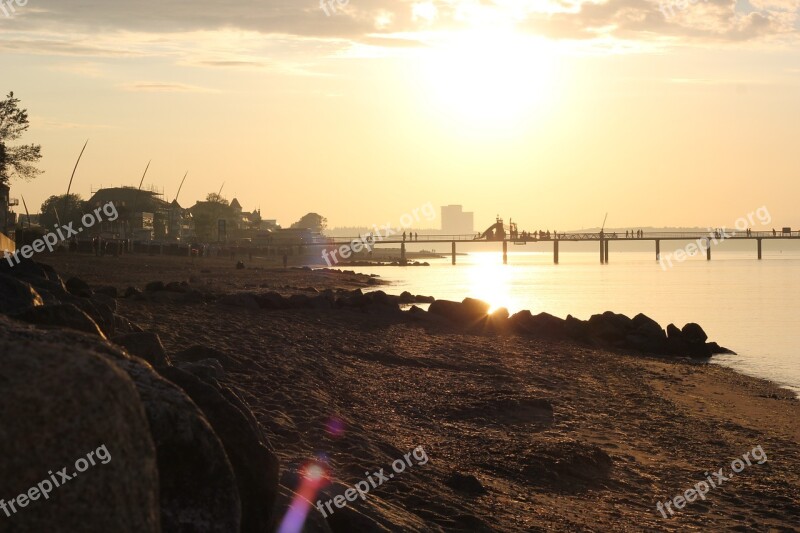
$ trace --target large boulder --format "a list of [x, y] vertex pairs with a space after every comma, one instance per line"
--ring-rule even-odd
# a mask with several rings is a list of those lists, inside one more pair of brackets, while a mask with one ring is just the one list
[[536, 336], [555, 338], [560, 338], [564, 336], [564, 330], [565, 320], [543, 312], [533, 316], [529, 310], [523, 310], [509, 317], [509, 322], [512, 328], [519, 333], [530, 334]]
[[66, 289], [71, 293], [76, 296], [83, 297], [91, 297], [93, 293], [90, 286], [84, 281], [77, 277], [73, 277], [68, 279], [65, 283]]
[[104, 339], [106, 337], [95, 321], [80, 309], [72, 304], [56, 304], [58, 305], [36, 306], [15, 315], [14, 318], [36, 325], [63, 327], [96, 335]]
[[565, 335], [573, 339], [583, 341], [588, 340], [590, 332], [588, 322], [576, 318], [571, 315], [568, 315], [564, 323], [564, 331]]
[[687, 323], [681, 330], [685, 339], [691, 343], [704, 343], [709, 338], [701, 326], [695, 323]]
[[630, 318], [623, 314], [617, 314], [610, 311], [607, 311], [602, 314], [598, 314], [591, 316], [588, 322], [590, 334], [591, 336], [607, 342], [615, 343], [624, 340], [628, 334], [634, 327], [634, 323]]
[[[158, 474], [155, 448], [143, 406], [135, 386], [130, 377], [101, 353], [106, 348], [98, 341], [84, 336], [84, 345], [77, 345], [69, 332], [37, 330], [0, 316], [0, 432], [0, 494], [9, 502], [14, 498], [17, 512], [10, 517], [0, 515], [2, 531], [74, 531], [159, 532]], [[65, 486], [54, 486], [53, 478]], [[23, 493], [29, 500], [19, 501]], [[72, 479], [67, 480], [58, 471]]]
[[279, 462], [274, 452], [270, 447], [249, 408], [230, 390], [211, 380], [203, 381], [197, 376], [178, 368], [171, 367], [160, 370], [162, 375], [183, 389], [201, 409], [208, 419], [222, 442], [233, 467], [235, 475], [242, 506], [242, 531], [267, 531], [272, 518], [271, 513], [278, 489]]
[[0, 312], [5, 314], [22, 312], [33, 307], [45, 305], [42, 298], [34, 288], [29, 284], [18, 280], [8, 275], [0, 273]]
[[145, 408], [157, 454], [159, 477], [161, 524], [163, 532], [193, 532], [197, 531], [224, 533], [241, 530], [241, 503], [234, 473], [223, 446], [203, 412], [186, 395], [184, 391], [160, 376], [148, 365], [141, 360], [118, 357], [117, 364], [125, 370], [135, 383]]
[[656, 354], [664, 354], [668, 353], [668, 343], [666, 333], [656, 321], [639, 312], [632, 320], [633, 330], [625, 337], [625, 346], [632, 349], [642, 352]]
[[451, 321], [464, 325], [473, 325], [481, 321], [487, 317], [490, 306], [488, 303], [476, 299], [466, 298], [461, 303], [447, 300], [437, 300], [432, 303], [429, 308], [430, 313], [441, 316]]
[[153, 366], [156, 367], [168, 366], [170, 363], [169, 358], [159, 336], [155, 333], [151, 332], [135, 332], [117, 336], [112, 339], [114, 343], [125, 348], [128, 352], [145, 360]]
[[150, 435], [155, 446], [158, 471], [158, 487], [161, 527], [164, 532], [220, 532], [239, 531], [241, 520], [241, 507], [238, 490], [230, 462], [223, 446], [205, 415], [183, 390], [157, 374], [148, 363], [125, 352], [109, 343], [101, 343], [94, 337], [67, 330], [40, 330], [44, 340], [54, 338], [62, 345], [95, 350], [125, 372], [134, 383], [146, 415]]

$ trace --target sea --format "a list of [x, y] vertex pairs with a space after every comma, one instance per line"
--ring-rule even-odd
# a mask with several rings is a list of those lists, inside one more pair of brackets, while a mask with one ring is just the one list
[[[714, 251], [710, 262], [703, 253], [697, 253], [680, 262], [656, 262], [654, 251], [634, 250], [615, 252], [613, 241], [608, 264], [600, 265], [598, 251], [564, 251], [563, 244], [558, 265], [554, 264], [552, 248], [539, 243], [539, 251], [530, 245], [518, 252], [509, 247], [508, 264], [503, 265], [502, 252], [477, 249], [457, 257], [457, 265], [452, 265], [450, 256], [424, 260], [431, 264], [427, 267], [354, 267], [357, 272], [377, 274], [391, 285], [387, 291], [398, 295], [402, 291], [459, 301], [466, 297], [478, 298], [491, 304], [492, 308], [506, 307], [511, 313], [526, 309], [535, 314], [543, 311], [564, 318], [569, 314], [581, 319], [609, 310], [631, 316], [644, 312], [663, 326], [673, 323], [680, 327], [689, 322], [701, 324], [711, 340], [734, 351], [736, 355], [716, 355], [711, 361], [750, 375], [768, 379], [800, 395], [800, 367], [798, 318], [800, 314], [800, 251], [765, 244], [763, 260], [757, 260], [755, 250]], [[662, 243], [662, 258], [674, 252]], [[677, 250], [681, 243], [669, 245]]]

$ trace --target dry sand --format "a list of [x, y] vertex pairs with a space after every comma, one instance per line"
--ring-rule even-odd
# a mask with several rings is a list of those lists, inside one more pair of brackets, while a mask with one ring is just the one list
[[[430, 462], [412, 467], [348, 506], [399, 531], [694, 531], [798, 531], [800, 516], [800, 404], [792, 394], [769, 383], [714, 365], [604, 351], [577, 344], [513, 336], [466, 334], [455, 326], [400, 317], [370, 315], [350, 310], [253, 311], [205, 303], [187, 304], [120, 300], [120, 313], [159, 335], [172, 353], [198, 343], [214, 347], [246, 363], [241, 371], [229, 371], [224, 381], [247, 399], [279, 455], [284, 472], [291, 472], [322, 451], [329, 457], [333, 479], [349, 487], [365, 478], [365, 471], [390, 470], [390, 464], [419, 445], [425, 448]], [[305, 288], [367, 287], [376, 282], [363, 276], [268, 268], [235, 270], [230, 260], [147, 257], [101, 258], [54, 256], [46, 259], [65, 277], [76, 275], [94, 285], [141, 286], [150, 281], [190, 281], [192, 286], [222, 292], [261, 287], [289, 294]], [[754, 464], [665, 520], [655, 505], [678, 495], [723, 467], [729, 474], [731, 461], [760, 445], [768, 458], [764, 464]], [[456, 472], [475, 476], [486, 491], [485, 495], [452, 488], [447, 482]], [[345, 432], [337, 438], [324, 430], [333, 416], [344, 421]]]

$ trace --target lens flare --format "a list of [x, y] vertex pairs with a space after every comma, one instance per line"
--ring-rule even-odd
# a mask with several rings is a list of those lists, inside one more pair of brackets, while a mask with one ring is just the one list
[[291, 504], [278, 529], [278, 533], [298, 533], [302, 530], [308, 514], [312, 507], [312, 503], [320, 489], [330, 483], [329, 473], [326, 463], [319, 459], [308, 463], [300, 469], [300, 480], [299, 487]]

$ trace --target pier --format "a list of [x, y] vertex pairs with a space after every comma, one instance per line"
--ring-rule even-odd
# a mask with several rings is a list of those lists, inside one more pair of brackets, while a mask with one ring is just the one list
[[[375, 237], [367, 241], [370, 247], [393, 245], [400, 246], [402, 263], [406, 260], [406, 245], [411, 244], [451, 244], [452, 265], [456, 264], [457, 243], [483, 244], [499, 247], [502, 251], [503, 263], [508, 264], [508, 245], [524, 245], [530, 243], [553, 242], [553, 263], [559, 264], [560, 243], [597, 242], [599, 246], [599, 260], [601, 264], [608, 264], [612, 242], [653, 242], [656, 262], [661, 260], [661, 241], [685, 241], [695, 243], [698, 252], [705, 251], [707, 261], [712, 259], [712, 246], [728, 240], [739, 241], [746, 240], [755, 242], [756, 256], [758, 260], [762, 260], [762, 242], [772, 240], [800, 240], [800, 231], [786, 231], [736, 232], [729, 230], [725, 232], [645, 232], [639, 234], [631, 233], [627, 236], [618, 232], [564, 232], [539, 234], [540, 232], [493, 235], [487, 233], [454, 235], [420, 234], [412, 233], [404, 239], [400, 236], [393, 236], [386, 238]], [[326, 246], [335, 247], [365, 241], [363, 236], [348, 238], [330, 238], [327, 243], [319, 243], [311, 246]]]

